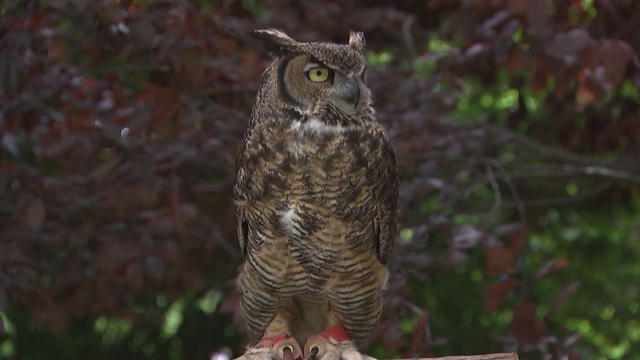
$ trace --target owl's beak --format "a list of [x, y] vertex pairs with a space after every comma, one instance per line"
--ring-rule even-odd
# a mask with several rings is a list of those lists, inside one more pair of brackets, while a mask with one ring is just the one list
[[354, 77], [347, 78], [347, 80], [339, 90], [339, 95], [342, 99], [348, 103], [353, 105], [354, 108], [356, 108], [358, 104], [360, 97], [360, 91], [358, 79]]

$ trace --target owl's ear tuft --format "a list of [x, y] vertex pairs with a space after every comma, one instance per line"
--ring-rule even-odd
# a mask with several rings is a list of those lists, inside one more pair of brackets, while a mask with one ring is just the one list
[[352, 31], [350, 32], [349, 41], [349, 45], [355, 50], [362, 54], [364, 54], [366, 50], [366, 41], [363, 32], [358, 32]]
[[251, 32], [252, 37], [256, 40], [269, 52], [277, 56], [278, 55], [285, 53], [293, 52], [298, 45], [297, 41], [290, 37], [285, 33], [276, 29], [258, 29]]

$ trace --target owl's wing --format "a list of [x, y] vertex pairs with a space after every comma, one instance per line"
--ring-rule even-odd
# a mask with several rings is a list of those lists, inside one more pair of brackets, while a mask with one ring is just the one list
[[391, 144], [386, 130], [378, 123], [372, 123], [369, 128], [369, 135], [373, 137], [378, 145], [371, 152], [370, 164], [375, 181], [374, 191], [375, 211], [373, 222], [375, 234], [377, 234], [376, 244], [377, 255], [382, 264], [386, 264], [391, 253], [398, 229], [399, 203], [399, 178], [395, 153]]
[[251, 182], [249, 175], [252, 167], [247, 160], [250, 155], [250, 149], [249, 134], [253, 128], [253, 121], [250, 121], [249, 125], [242, 143], [237, 154], [236, 161], [236, 177], [233, 191], [233, 195], [236, 211], [236, 226], [239, 245], [243, 259], [246, 257], [247, 247], [249, 240], [249, 234], [250, 228], [247, 214], [244, 213], [242, 204], [246, 202]]
[[241, 210], [237, 209], [236, 212], [236, 226], [238, 239], [241, 252], [243, 259], [246, 257], [246, 251], [249, 234], [249, 227], [248, 222]]

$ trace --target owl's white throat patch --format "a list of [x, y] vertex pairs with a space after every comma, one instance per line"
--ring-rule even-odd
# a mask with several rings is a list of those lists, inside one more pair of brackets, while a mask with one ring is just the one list
[[293, 130], [300, 131], [304, 132], [304, 131], [320, 133], [340, 133], [350, 131], [356, 129], [361, 126], [353, 125], [346, 126], [342, 125], [331, 125], [324, 122], [316, 118], [312, 118], [304, 122], [297, 120], [292, 123], [291, 127]]

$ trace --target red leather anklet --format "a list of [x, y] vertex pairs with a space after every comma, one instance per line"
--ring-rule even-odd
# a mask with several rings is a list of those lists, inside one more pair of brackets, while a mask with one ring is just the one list
[[320, 334], [320, 335], [326, 339], [332, 338], [336, 340], [341, 341], [349, 340], [349, 338], [345, 328], [341, 325], [336, 325], [328, 327]]
[[284, 335], [279, 335], [271, 337], [265, 337], [261, 339], [258, 343], [270, 342], [271, 343], [276, 343], [287, 338], [287, 336], [283, 334]]

